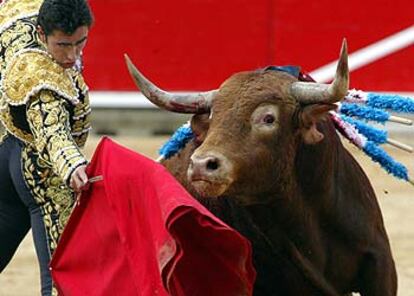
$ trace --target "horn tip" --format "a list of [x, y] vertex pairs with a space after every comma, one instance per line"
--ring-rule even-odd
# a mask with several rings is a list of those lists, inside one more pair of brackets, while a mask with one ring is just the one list
[[131, 62], [131, 60], [126, 52], [125, 54], [124, 52], [124, 58], [126, 62]]
[[339, 61], [338, 66], [338, 70], [340, 70], [340, 72], [344, 73], [349, 71], [348, 68], [348, 48], [346, 38], [344, 38], [342, 44]]
[[341, 49], [341, 56], [346, 54], [347, 56], [348, 52], [348, 47], [346, 38], [344, 36]]
[[132, 61], [127, 54], [124, 54], [125, 61], [128, 69], [131, 74], [134, 75], [131, 73], [137, 72], [138, 72], [138, 71]]

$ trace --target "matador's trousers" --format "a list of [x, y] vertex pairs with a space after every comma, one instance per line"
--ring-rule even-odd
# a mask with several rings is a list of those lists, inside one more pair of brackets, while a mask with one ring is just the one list
[[31, 227], [32, 229], [33, 237], [40, 266], [41, 274], [42, 295], [51, 295], [52, 291], [52, 281], [48, 266], [51, 257], [46, 236], [46, 232], [41, 209], [36, 203], [24, 180], [22, 172], [21, 154], [23, 143], [19, 140], [12, 136], [7, 136], [3, 142], [0, 142], [0, 272], [2, 272], [10, 261], [16, 250]]

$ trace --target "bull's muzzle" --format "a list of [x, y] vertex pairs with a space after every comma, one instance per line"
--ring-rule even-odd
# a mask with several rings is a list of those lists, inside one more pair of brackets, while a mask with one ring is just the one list
[[207, 154], [198, 154], [196, 153], [191, 157], [189, 167], [187, 173], [188, 179], [200, 195], [215, 197], [224, 193], [233, 181], [233, 166], [229, 160], [223, 155], [217, 152], [210, 152]]

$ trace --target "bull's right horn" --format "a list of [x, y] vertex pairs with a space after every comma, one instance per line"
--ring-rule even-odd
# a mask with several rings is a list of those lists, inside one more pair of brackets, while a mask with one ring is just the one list
[[291, 94], [300, 102], [305, 104], [324, 103], [334, 103], [343, 99], [348, 92], [349, 84], [348, 56], [346, 39], [344, 38], [334, 80], [331, 84], [327, 84], [307, 82], [294, 82], [291, 87]]
[[172, 94], [160, 89], [146, 78], [134, 65], [128, 56], [125, 53], [125, 58], [129, 72], [133, 78], [136, 84], [143, 94], [154, 104], [163, 109], [174, 112], [183, 113], [204, 113], [209, 111], [214, 97], [217, 92], [217, 90], [192, 94]]

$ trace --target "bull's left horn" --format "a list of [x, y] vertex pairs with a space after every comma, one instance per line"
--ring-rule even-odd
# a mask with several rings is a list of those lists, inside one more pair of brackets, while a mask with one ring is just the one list
[[294, 82], [291, 87], [291, 93], [298, 101], [306, 104], [319, 103], [334, 103], [343, 99], [347, 94], [349, 86], [349, 79], [348, 58], [346, 38], [345, 40], [344, 38], [341, 50], [340, 58], [338, 62], [334, 81], [330, 84], [329, 84], [298, 82]]
[[209, 111], [214, 97], [217, 92], [217, 90], [192, 94], [175, 94], [169, 93], [159, 88], [147, 79], [134, 65], [128, 56], [125, 53], [125, 58], [129, 72], [133, 78], [136, 84], [143, 94], [154, 104], [163, 109], [174, 112], [183, 113], [204, 113]]

